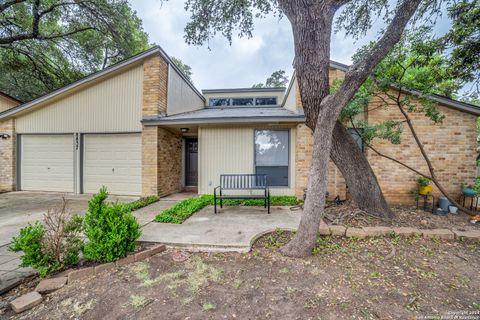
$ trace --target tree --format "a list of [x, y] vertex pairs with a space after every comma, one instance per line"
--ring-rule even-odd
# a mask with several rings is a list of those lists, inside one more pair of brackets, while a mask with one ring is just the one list
[[149, 47], [147, 34], [142, 30], [142, 23], [126, 0], [117, 1], [111, 0], [70, 1], [50, 0], [12, 0], [0, 3], [0, 70], [3, 75], [0, 79], [0, 89], [22, 100], [27, 101], [72, 82], [84, 76], [145, 50]]
[[171, 58], [174, 63], [182, 72], [188, 80], [192, 82], [192, 74], [193, 76], [192, 68], [188, 65], [184, 63], [181, 59], [173, 57], [171, 57]]
[[265, 83], [266, 84], [261, 83], [255, 84], [251, 87], [256, 88], [267, 88], [282, 87], [286, 87], [289, 81], [289, 79], [284, 70], [278, 70], [274, 72], [273, 72], [270, 77], [268, 77]]
[[[315, 244], [320, 220], [324, 210], [330, 152], [332, 145], [332, 135], [341, 111], [353, 97], [370, 73], [400, 39], [404, 29], [415, 13], [420, 17], [428, 11], [432, 15], [439, 11], [436, 2], [423, 2], [419, 0], [407, 0], [399, 1], [395, 8], [391, 8], [388, 1], [380, 0], [376, 1], [320, 0], [307, 2], [294, 0], [290, 1], [284, 0], [273, 1], [263, 0], [252, 0], [240, 4], [235, 0], [216, 2], [205, 0], [186, 0], [186, 9], [190, 11], [191, 19], [185, 29], [187, 43], [197, 45], [205, 43], [218, 32], [231, 41], [233, 30], [238, 30], [238, 36], [251, 36], [253, 28], [253, 19], [271, 13], [287, 16], [292, 26], [295, 49], [294, 66], [296, 70], [300, 93], [307, 123], [313, 130], [313, 154], [308, 183], [308, 190], [303, 212], [298, 231], [293, 239], [281, 249], [284, 254], [292, 256], [308, 256]], [[387, 27], [376, 43], [362, 59], [354, 63], [345, 74], [345, 79], [335, 93], [329, 92], [329, 77], [330, 43], [335, 14], [340, 8], [344, 8], [339, 16], [337, 26], [341, 26], [350, 34], [356, 36], [363, 34], [370, 28], [373, 17], [384, 16]], [[363, 185], [364, 190], [375, 186]]]

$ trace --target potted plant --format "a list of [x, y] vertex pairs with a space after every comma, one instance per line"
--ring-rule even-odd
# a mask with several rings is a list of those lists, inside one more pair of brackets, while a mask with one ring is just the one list
[[430, 179], [429, 179], [422, 176], [417, 179], [417, 186], [418, 194], [423, 195], [427, 195], [431, 194], [433, 190], [432, 186], [430, 186]]

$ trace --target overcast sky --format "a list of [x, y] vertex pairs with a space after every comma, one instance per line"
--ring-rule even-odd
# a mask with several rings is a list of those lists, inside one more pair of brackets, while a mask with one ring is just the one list
[[[219, 36], [209, 43], [210, 51], [207, 46], [200, 47], [190, 46], [184, 42], [184, 28], [189, 18], [189, 14], [184, 9], [184, 0], [172, 0], [162, 3], [158, 0], [130, 0], [133, 8], [143, 21], [145, 31], [149, 34], [151, 42], [158, 44], [171, 56], [179, 58], [192, 67], [193, 73], [193, 81], [198, 89], [251, 87], [254, 83], [263, 82], [273, 72], [280, 69], [286, 70], [290, 76], [293, 71], [292, 67], [293, 55], [293, 39], [290, 24], [286, 18], [279, 20], [273, 17], [256, 21], [253, 38], [234, 38], [231, 47], [225, 38]], [[351, 57], [359, 47], [376, 38], [381, 24], [377, 23], [369, 34], [355, 43], [352, 39], [345, 38], [343, 34], [334, 34], [332, 38], [331, 51], [331, 59], [348, 65], [351, 61]], [[439, 23], [440, 28], [445, 24]]]

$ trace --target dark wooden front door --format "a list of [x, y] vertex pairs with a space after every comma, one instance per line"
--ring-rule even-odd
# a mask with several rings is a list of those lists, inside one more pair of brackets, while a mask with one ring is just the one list
[[186, 178], [185, 185], [188, 186], [198, 186], [198, 138], [187, 138], [186, 141], [186, 148], [185, 157], [186, 155], [185, 164], [186, 168], [185, 169], [185, 180]]

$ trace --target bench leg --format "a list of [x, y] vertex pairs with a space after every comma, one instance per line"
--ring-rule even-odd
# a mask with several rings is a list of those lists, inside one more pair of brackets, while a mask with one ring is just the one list
[[268, 191], [268, 201], [267, 199], [268, 205], [268, 211], [267, 211], [269, 215], [270, 213], [270, 194]]
[[265, 191], [264, 206], [265, 209], [267, 206], [267, 191]]
[[220, 208], [223, 208], [223, 199], [220, 199]]
[[214, 192], [214, 214], [218, 213], [217, 212], [217, 208], [216, 204], [217, 204], [216, 194]]

